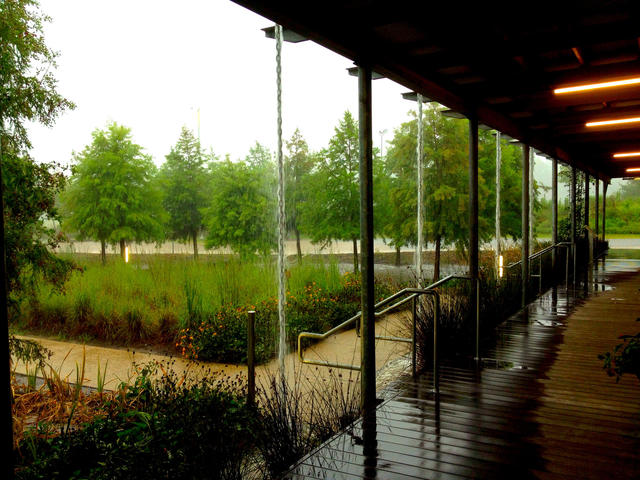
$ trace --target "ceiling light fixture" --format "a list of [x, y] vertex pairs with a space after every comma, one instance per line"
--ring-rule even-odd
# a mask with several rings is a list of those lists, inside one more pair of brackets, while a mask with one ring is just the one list
[[635, 167], [633, 168], [627, 168], [625, 171], [629, 173], [636, 172], [640, 172], [640, 167]]
[[565, 87], [554, 89], [554, 93], [557, 94], [576, 93], [598, 89], [606, 88], [619, 87], [640, 84], [640, 77], [631, 78], [622, 80], [612, 81], [590, 84], [569, 87]]
[[635, 157], [640, 156], [640, 152], [626, 152], [622, 153], [617, 153], [613, 155], [614, 158], [618, 158]]
[[586, 123], [586, 127], [594, 127], [612, 125], [616, 125], [623, 124], [640, 122], [640, 117], [630, 117], [626, 118], [611, 120], [598, 121], [590, 122]]

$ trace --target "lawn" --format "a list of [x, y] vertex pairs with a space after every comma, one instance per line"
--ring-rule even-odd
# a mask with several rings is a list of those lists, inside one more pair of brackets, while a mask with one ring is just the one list
[[[118, 258], [112, 258], [103, 266], [97, 256], [84, 255], [72, 257], [82, 270], [75, 271], [60, 293], [41, 281], [34, 296], [23, 299], [12, 320], [13, 327], [21, 331], [51, 334], [83, 341], [97, 341], [115, 345], [134, 346], [142, 344], [168, 347], [187, 357], [239, 364], [246, 360], [246, 319], [248, 310], [255, 310], [257, 335], [256, 356], [262, 362], [274, 356], [277, 315], [277, 287], [275, 262], [270, 259], [244, 261], [228, 256], [203, 256], [197, 262], [188, 257], [161, 255], [139, 255], [126, 264]], [[360, 299], [359, 277], [349, 273], [341, 274], [336, 260], [331, 258], [314, 258], [292, 264], [287, 270], [287, 299], [288, 339], [293, 344], [300, 331], [324, 331], [359, 311]], [[382, 298], [393, 291], [390, 278], [378, 278], [377, 294]]]

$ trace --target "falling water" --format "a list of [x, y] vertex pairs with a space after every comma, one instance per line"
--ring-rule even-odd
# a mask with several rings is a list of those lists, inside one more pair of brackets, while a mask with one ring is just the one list
[[282, 150], [282, 108], [281, 61], [282, 37], [282, 26], [276, 25], [275, 29], [276, 51], [276, 73], [277, 95], [277, 158], [278, 180], [277, 196], [278, 208], [278, 298], [279, 339], [278, 354], [278, 361], [280, 377], [284, 380], [285, 376], [285, 358], [287, 353], [286, 332], [285, 303], [286, 300], [285, 295], [286, 290], [285, 281], [285, 252], [284, 248], [285, 238], [285, 215], [284, 166]]
[[417, 287], [421, 289], [423, 277], [422, 267], [423, 233], [423, 220], [424, 216], [423, 197], [423, 138], [422, 109], [423, 98], [421, 94], [417, 94], [418, 110], [418, 116], [417, 125], [418, 129], [417, 142], [417, 174], [418, 178], [417, 207], [417, 236], [415, 256], [416, 266]]

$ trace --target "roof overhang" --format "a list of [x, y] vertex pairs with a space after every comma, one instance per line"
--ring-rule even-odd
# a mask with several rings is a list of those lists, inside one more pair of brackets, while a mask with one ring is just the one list
[[640, 2], [632, 0], [539, 1], [514, 3], [450, 2], [384, 2], [360, 0], [342, 1], [335, 0], [262, 2], [251, 0], [233, 0], [238, 3], [359, 64], [366, 64], [379, 73], [430, 99], [468, 116], [475, 115], [481, 123], [527, 143], [544, 154], [580, 168], [603, 179], [626, 176], [624, 168], [640, 163], [640, 159], [612, 159], [615, 152], [640, 150], [640, 123], [596, 128], [585, 126], [587, 122], [603, 119], [640, 116], [640, 84], [558, 96], [552, 91], [557, 87], [640, 76]]

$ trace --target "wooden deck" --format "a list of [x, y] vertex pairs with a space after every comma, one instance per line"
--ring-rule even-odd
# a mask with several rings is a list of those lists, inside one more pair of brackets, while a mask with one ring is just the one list
[[491, 344], [485, 344], [482, 350], [483, 364], [481, 369], [445, 363], [441, 370], [439, 393], [433, 391], [431, 374], [427, 373], [416, 379], [402, 379], [394, 385], [394, 394], [377, 409], [375, 448], [365, 448], [361, 421], [331, 440], [301, 461], [288, 475], [289, 479], [325, 478], [336, 479], [452, 479], [471, 478], [640, 479], [640, 382], [635, 378], [623, 378], [618, 384], [604, 373], [597, 355], [611, 349], [621, 333], [636, 333], [640, 326], [635, 320], [640, 314], [640, 261], [609, 260], [594, 273], [587, 298], [562, 289], [547, 293], [501, 326]]

